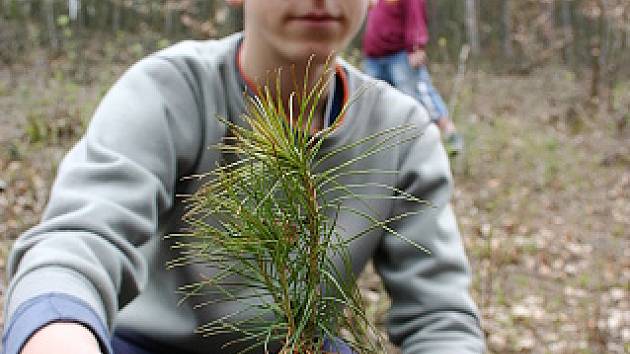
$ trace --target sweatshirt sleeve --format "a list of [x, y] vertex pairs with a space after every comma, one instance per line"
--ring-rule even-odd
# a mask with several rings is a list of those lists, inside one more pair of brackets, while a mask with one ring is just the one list
[[50, 293], [37, 296], [21, 304], [13, 315], [5, 330], [3, 342], [3, 354], [18, 354], [26, 342], [36, 331], [53, 322], [76, 323], [84, 326], [92, 332], [100, 344], [101, 352], [105, 354], [113, 354], [109, 332], [105, 325], [91, 307], [80, 300], [65, 294]]
[[[483, 353], [484, 342], [476, 307], [469, 294], [470, 270], [453, 212], [449, 203], [451, 195], [452, 181], [448, 160], [441, 143], [437, 127], [426, 120], [424, 132], [403, 151], [399, 169], [398, 188], [428, 203], [421, 212], [403, 218], [391, 226], [401, 234], [428, 249], [430, 254], [425, 253], [398, 237], [390, 235], [384, 237], [375, 258], [375, 264], [392, 299], [392, 303], [388, 320], [391, 340], [401, 347], [404, 354], [442, 354], [457, 353], [464, 354]], [[398, 202], [393, 211], [394, 216], [418, 210], [418, 202]], [[421, 108], [417, 107], [414, 111], [418, 114]]]
[[[31, 333], [14, 334], [32, 327], [34, 322], [66, 321], [83, 323], [101, 337], [110, 330], [117, 311], [137, 295], [147, 281], [147, 264], [138, 248], [157, 235], [158, 219], [172, 207], [178, 173], [186, 172], [194, 165], [202, 143], [202, 125], [197, 93], [188, 72], [167, 59], [154, 56], [144, 60], [134, 66], [112, 87], [95, 112], [86, 134], [62, 161], [40, 224], [27, 231], [16, 241], [9, 257], [7, 273], [10, 281], [6, 296], [4, 348], [20, 348]], [[28, 317], [39, 312], [37, 318]]]
[[404, 33], [405, 47], [408, 52], [410, 52], [418, 48], [423, 48], [427, 45], [429, 38], [426, 10], [426, 5], [425, 0], [401, 0], [403, 8], [404, 20]]

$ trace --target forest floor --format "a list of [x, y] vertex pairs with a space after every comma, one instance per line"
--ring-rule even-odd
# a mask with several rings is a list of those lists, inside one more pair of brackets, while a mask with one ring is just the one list
[[[490, 353], [630, 353], [630, 138], [630, 132], [617, 129], [614, 117], [630, 112], [630, 82], [621, 83], [614, 92], [615, 100], [612, 111], [593, 109], [586, 99], [587, 83], [561, 67], [549, 66], [524, 76], [496, 75], [480, 72], [467, 75], [461, 87], [456, 106], [455, 121], [466, 139], [466, 152], [452, 162], [456, 185], [453, 202], [473, 270], [472, 294], [479, 305]], [[99, 99], [128, 64], [126, 60], [96, 62], [89, 65], [90, 80], [78, 80], [76, 71], [65, 62], [34, 60], [23, 66], [0, 67], [0, 252], [0, 289], [4, 295], [4, 271], [7, 253], [14, 239], [25, 229], [37, 222], [48, 198], [48, 190], [60, 159], [84, 129]], [[378, 324], [383, 324], [388, 302], [376, 275], [368, 268], [361, 281], [369, 312]], [[452, 79], [452, 70], [434, 65], [434, 79], [441, 87]]]

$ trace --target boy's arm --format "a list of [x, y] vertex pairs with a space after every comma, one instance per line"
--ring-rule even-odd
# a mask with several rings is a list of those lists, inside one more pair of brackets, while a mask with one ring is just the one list
[[483, 353], [484, 343], [476, 307], [469, 294], [470, 271], [454, 215], [449, 204], [452, 186], [452, 179], [446, 154], [441, 144], [438, 130], [433, 123], [426, 126], [422, 135], [407, 146], [400, 146], [403, 151], [397, 187], [425, 201], [430, 202], [430, 206], [420, 206], [415, 202], [399, 202], [393, 210], [394, 216], [423, 208], [421, 213], [406, 217], [391, 225], [401, 234], [430, 250], [431, 254], [427, 254], [392, 234], [384, 236], [375, 259], [375, 264], [392, 299], [389, 321], [390, 336], [393, 342], [400, 345], [404, 354], [435, 353]]
[[76, 322], [86, 327], [99, 338], [104, 351], [109, 351], [109, 332], [117, 311], [136, 296], [143, 287], [147, 277], [146, 261], [137, 248], [156, 236], [158, 219], [172, 207], [178, 173], [186, 173], [194, 164], [201, 148], [203, 130], [193, 82], [186, 71], [163, 59], [152, 57], [134, 66], [116, 83], [100, 104], [84, 137], [68, 154], [60, 166], [42, 222], [25, 233], [16, 242], [8, 260], [9, 287], [6, 296], [4, 346], [5, 354], [15, 354], [37, 330], [52, 322]]
[[429, 40], [429, 35], [427, 21], [425, 0], [401, 0], [403, 11], [402, 11], [404, 18], [404, 31], [405, 47], [407, 52], [411, 53], [419, 49], [424, 49]]
[[[76, 297], [59, 293], [51, 293], [34, 296], [19, 306], [6, 326], [3, 341], [5, 354], [12, 354], [16, 353], [25, 354], [81, 354], [94, 352], [112, 354], [109, 332], [103, 321], [88, 304]], [[73, 339], [71, 346], [64, 343]], [[54, 289], [54, 285], [49, 286]]]
[[100, 349], [99, 342], [91, 331], [83, 325], [75, 323], [57, 322], [48, 325], [36, 332], [28, 341], [19, 354], [102, 354]]

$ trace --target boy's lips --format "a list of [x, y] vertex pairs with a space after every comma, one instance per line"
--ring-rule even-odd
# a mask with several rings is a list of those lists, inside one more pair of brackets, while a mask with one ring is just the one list
[[331, 25], [337, 23], [341, 21], [341, 17], [331, 15], [327, 13], [313, 12], [302, 15], [294, 16], [290, 16], [290, 21], [295, 21], [314, 26], [322, 26]]

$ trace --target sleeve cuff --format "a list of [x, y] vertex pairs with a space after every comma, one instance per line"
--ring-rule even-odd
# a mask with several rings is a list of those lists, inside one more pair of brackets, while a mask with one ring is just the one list
[[425, 50], [425, 45], [415, 44], [411, 45], [407, 45], [407, 47], [406, 49], [408, 53], [411, 53], [419, 49]]
[[90, 329], [99, 341], [102, 353], [113, 354], [109, 337], [109, 331], [93, 309], [83, 301], [76, 297], [60, 293], [51, 293], [35, 297], [22, 304], [15, 312], [10, 323], [6, 324], [3, 340], [4, 354], [18, 354], [28, 339], [39, 329], [52, 322], [72, 322], [79, 323]]
[[342, 340], [338, 338], [330, 338], [326, 337], [322, 348], [324, 352], [332, 352], [340, 354], [355, 354], [349, 346]]

